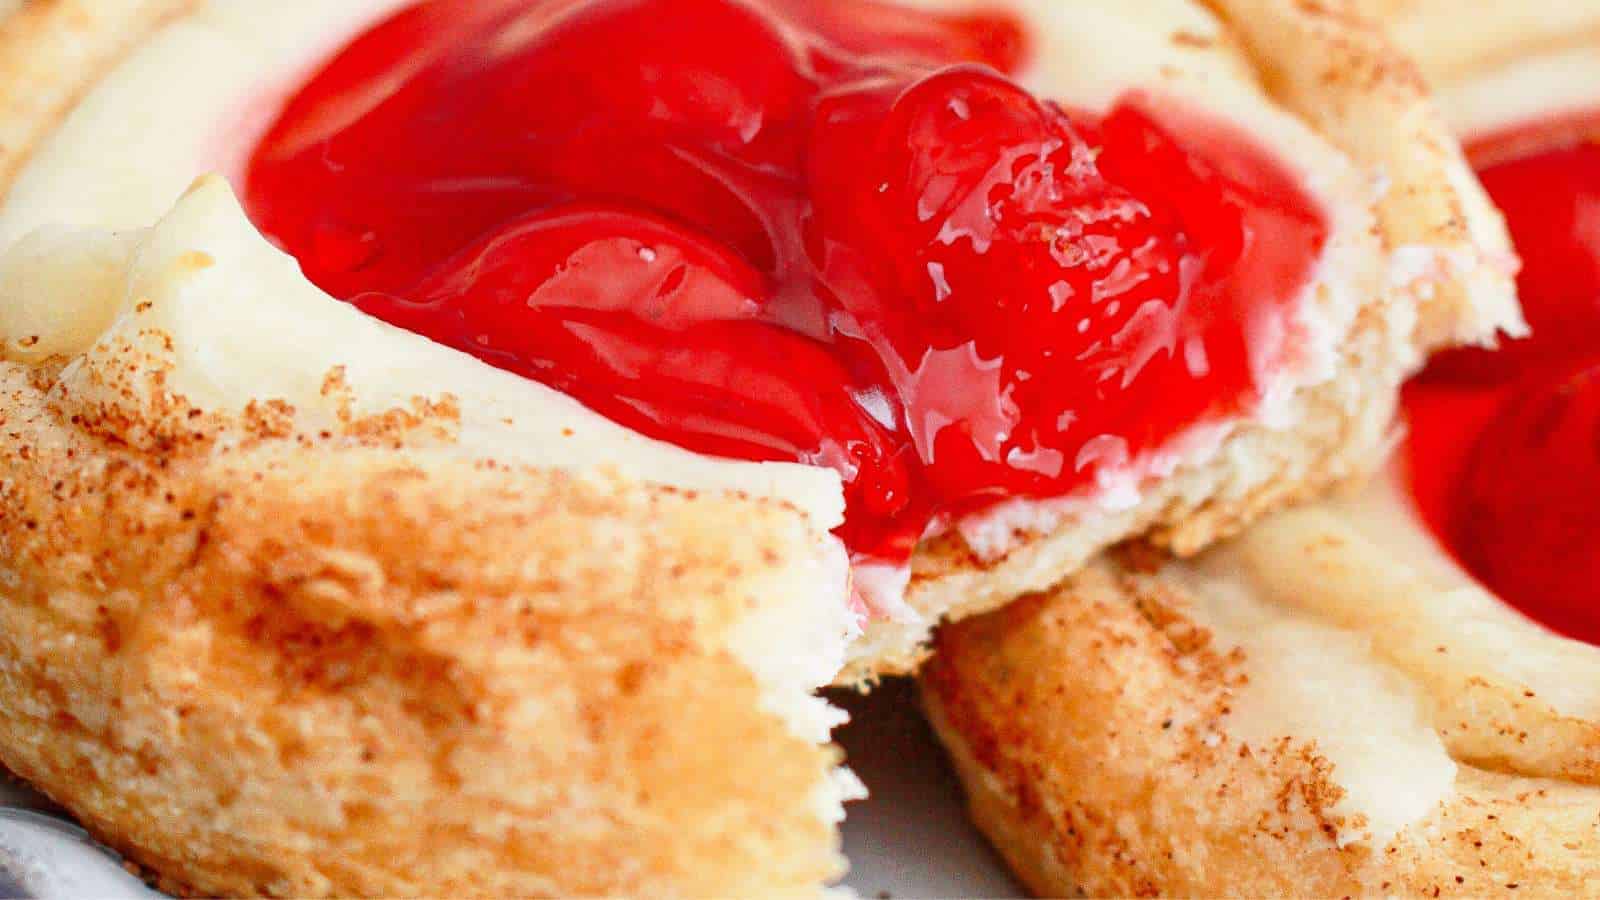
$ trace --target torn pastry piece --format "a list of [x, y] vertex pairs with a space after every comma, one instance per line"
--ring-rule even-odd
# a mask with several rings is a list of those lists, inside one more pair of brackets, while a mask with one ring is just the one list
[[[28, 622], [0, 756], [133, 858], [192, 890], [231, 893], [723, 893], [817, 887], [839, 869], [831, 822], [850, 786], [821, 744], [834, 717], [809, 690], [916, 666], [932, 625], [1049, 585], [1110, 544], [1137, 535], [1188, 554], [1269, 509], [1366, 471], [1387, 446], [1398, 384], [1431, 348], [1518, 327], [1504, 236], [1408, 67], [1368, 28], [1336, 11], [1283, 2], [1015, 3], [916, 9], [818, 0], [280, 4], [212, 0], [159, 27], [171, 4], [149, 4], [148, 33], [114, 72], [63, 64], [0, 83], [6, 103], [41, 140], [4, 157], [13, 177], [0, 213], [0, 371], [6, 378], [3, 481], [24, 513], [3, 517], [8, 613]], [[30, 7], [27, 18], [59, 56], [97, 34], [93, 3]], [[360, 749], [385, 728], [416, 737], [395, 760]], [[790, 781], [749, 795], [735, 784], [768, 763]], [[461, 800], [510, 783], [519, 799], [490, 812]], [[462, 685], [449, 703], [417, 693], [440, 681]], [[173, 684], [211, 699], [184, 715]], [[727, 739], [702, 740], [708, 705]], [[137, 16], [101, 37], [124, 42]]]
[[1406, 435], [1391, 471], [1332, 500], [1272, 516], [1199, 558], [1144, 575], [1113, 567], [1007, 613], [950, 629], [923, 687], [929, 710], [960, 766], [978, 819], [1035, 890], [1047, 894], [1081, 888], [1090, 892], [1482, 895], [1515, 887], [1547, 894], [1592, 893], [1600, 883], [1600, 657], [1600, 571], [1593, 566], [1600, 482], [1593, 412], [1600, 407], [1600, 242], [1591, 226], [1600, 204], [1600, 80], [1581, 76], [1600, 63], [1600, 5], [1534, 4], [1518, 9], [1515, 28], [1489, 14], [1469, 22], [1456, 4], [1402, 4], [1388, 20], [1416, 53], [1493, 198], [1500, 203], [1525, 264], [1518, 281], [1533, 333], [1493, 349], [1442, 353], [1405, 392]]

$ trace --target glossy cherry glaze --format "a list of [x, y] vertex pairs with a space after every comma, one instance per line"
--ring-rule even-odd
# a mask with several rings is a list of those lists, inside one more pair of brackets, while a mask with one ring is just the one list
[[696, 451], [744, 459], [797, 461], [836, 468], [846, 481], [847, 520], [840, 533], [858, 557], [902, 562], [926, 531], [1007, 497], [1060, 497], [1208, 418], [1237, 412], [1257, 399], [1257, 375], [1295, 352], [1290, 313], [1327, 238], [1323, 213], [1275, 163], [1231, 130], [1135, 96], [1096, 116], [1038, 100], [1008, 79], [1026, 53], [1023, 29], [1006, 14], [936, 15], [858, 0], [489, 0], [417, 4], [359, 36], [296, 93], [249, 162], [245, 197], [252, 216], [326, 290], [381, 318], [563, 391], [623, 425]]
[[1424, 518], [1466, 568], [1500, 596], [1539, 621], [1567, 635], [1600, 644], [1600, 143], [1600, 114], [1586, 114], [1505, 132], [1471, 146], [1470, 152], [1486, 187], [1504, 213], [1523, 264], [1517, 287], [1533, 334], [1494, 350], [1462, 350], [1441, 355], [1405, 392], [1411, 436], [1407, 447], [1413, 488]]

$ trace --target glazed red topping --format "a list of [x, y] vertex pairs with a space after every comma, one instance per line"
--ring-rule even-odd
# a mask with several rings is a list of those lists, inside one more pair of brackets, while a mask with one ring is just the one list
[[1025, 33], [1008, 15], [939, 16], [861, 0], [491, 0], [417, 4], [360, 36], [298, 91], [250, 160], [245, 197], [252, 216], [326, 290], [383, 319], [559, 389], [626, 426], [696, 451], [744, 459], [798, 461], [836, 468], [847, 484], [845, 540], [859, 556], [902, 561], [929, 527], [1011, 496], [1059, 497], [1203, 420], [1240, 411], [1257, 398], [1256, 373], [1290, 358], [1289, 314], [1327, 237], [1323, 214], [1274, 162], [1232, 131], [1136, 96], [1097, 116], [1039, 101], [1007, 78], [1025, 56]]
[[1409, 445], [1413, 486], [1424, 517], [1464, 565], [1496, 593], [1532, 617], [1567, 635], [1600, 644], [1600, 143], [1600, 115], [1590, 114], [1500, 134], [1470, 148], [1484, 183], [1505, 214], [1524, 266], [1517, 285], [1533, 334], [1494, 351], [1464, 350], [1441, 355], [1405, 394], [1412, 435]]

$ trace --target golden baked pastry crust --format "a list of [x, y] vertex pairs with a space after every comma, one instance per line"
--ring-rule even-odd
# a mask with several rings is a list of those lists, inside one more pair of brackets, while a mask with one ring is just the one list
[[1535, 55], [1600, 45], [1600, 5], [1584, 0], [1535, 0], [1520, 5], [1480, 2], [1468, 5], [1455, 0], [1354, 0], [1361, 13], [1388, 26], [1397, 42], [1412, 54], [1430, 79], [1438, 84], [1460, 81], [1499, 66]]
[[1339, 773], [1310, 740], [1289, 734], [1263, 744], [1240, 739], [1229, 724], [1247, 660], [1216, 648], [1209, 632], [1191, 619], [1185, 594], [1160, 579], [1097, 568], [1056, 591], [944, 629], [921, 681], [925, 707], [966, 785], [973, 816], [1025, 883], [1040, 896], [1093, 895], [1118, 896], [1483, 896], [1513, 890], [1537, 896], [1586, 896], [1600, 888], [1600, 871], [1591, 849], [1600, 845], [1600, 788], [1464, 764], [1446, 801], [1380, 848], [1338, 839], [1350, 822], [1333, 809], [1345, 792]]
[[52, 399], [50, 373], [0, 373], [0, 465], [6, 473], [0, 525], [6, 584], [0, 610], [0, 760], [74, 812], [102, 840], [185, 888], [207, 894], [323, 895], [744, 894], [810, 890], [841, 871], [832, 824], [818, 814], [817, 792], [836, 762], [834, 751], [797, 738], [760, 706], [755, 679], [726, 649], [730, 625], [761, 599], [746, 590], [811, 540], [802, 518], [773, 504], [689, 495], [596, 473], [577, 475], [403, 456], [392, 448], [452, 421], [448, 408], [350, 423], [339, 433], [282, 444], [282, 410], [261, 409], [235, 423], [174, 406], [130, 431], [124, 409]]
[[[834, 773], [835, 754], [798, 738], [758, 700], [763, 688], [729, 648], [737, 622], [772, 601], [760, 589], [816, 553], [815, 535], [802, 515], [778, 504], [723, 494], [686, 494], [603, 473], [575, 474], [450, 459], [427, 450], [451, 438], [450, 404], [428, 404], [310, 434], [297, 430], [292, 410], [265, 398], [238, 418], [192, 408], [164, 388], [162, 364], [127, 346], [63, 376], [63, 361], [31, 368], [0, 360], [0, 561], [0, 759], [75, 812], [96, 835], [184, 889], [218, 894], [773, 893], [810, 890], [840, 871], [836, 836], [817, 796]], [[1468, 269], [1437, 279], [1436, 327], [1407, 334], [1408, 292], [1373, 298], [1348, 349], [1349, 376], [1305, 398], [1306, 426], [1293, 436], [1259, 430], [1233, 446], [1260, 463], [1250, 472], [1192, 472], [1126, 515], [1122, 526], [1189, 553], [1267, 509], [1319, 491], [1372, 465], [1392, 415], [1396, 344], [1485, 336], [1504, 321], [1504, 274], [1490, 266], [1474, 198], [1438, 188], [1461, 163], [1400, 63], [1341, 16], [1285, 0], [1215, 3], [1284, 103], [1365, 166], [1389, 165], [1398, 196], [1428, 195], [1434, 203], [1385, 206], [1374, 246], [1422, 245], [1471, 259]], [[111, 59], [186, 3], [34, 1], [0, 30], [0, 185]], [[953, 537], [920, 552], [910, 602], [937, 618], [989, 609], [1077, 567], [1106, 539], [1032, 535], [1002, 560], [979, 561]], [[845, 678], [916, 667], [919, 636], [891, 635], [881, 651]], [[1363, 65], [1347, 81], [1310, 68], [1302, 41], [1343, 46]], [[1394, 91], [1366, 99], [1359, 87], [1375, 80]], [[1379, 130], [1357, 139], [1357, 122]]]

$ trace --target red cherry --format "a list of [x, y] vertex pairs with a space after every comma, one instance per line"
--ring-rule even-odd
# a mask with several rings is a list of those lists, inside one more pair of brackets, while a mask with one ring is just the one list
[[1570, 636], [1600, 644], [1600, 360], [1563, 375], [1533, 380], [1510, 397], [1482, 434], [1467, 463], [1454, 524], [1463, 561], [1487, 586], [1534, 618]]
[[495, 53], [494, 72], [473, 74], [472, 83], [484, 91], [482, 121], [509, 137], [520, 153], [519, 168], [564, 186], [575, 198], [623, 200], [707, 229], [765, 269], [786, 256], [762, 208], [782, 193], [758, 173], [795, 166], [794, 135], [805, 127], [814, 87], [802, 69], [802, 46], [778, 21], [751, 5], [723, 0], [594, 0], [575, 4], [555, 22], [539, 29], [538, 13], [523, 12], [489, 37], [498, 37], [508, 26], [523, 38], [507, 49], [501, 40], [485, 41], [485, 52]]
[[1209, 122], [1184, 122], [1182, 142], [1139, 106], [1121, 106], [1103, 121], [1043, 104], [995, 72], [962, 62], [1016, 65], [1022, 31], [1005, 15], [940, 16], [864, 0], [485, 0], [415, 5], [356, 39], [294, 97], [250, 162], [246, 203], [258, 224], [297, 257], [316, 284], [378, 316], [556, 388], [637, 431], [705, 453], [832, 466], [846, 482], [847, 519], [838, 532], [859, 555], [904, 560], [930, 523], [1016, 495], [1060, 496], [1199, 420], [1250, 401], [1257, 322], [1296, 297], [1323, 238], [1318, 210], [1247, 141]]
[[1079, 361], [1107, 342], [1139, 308], [1138, 298], [1111, 308], [1112, 297], [1096, 297], [1108, 273], [1123, 265], [1152, 280], [1151, 291], [1177, 295], [1177, 257], [1146, 208], [1106, 181], [1094, 161], [1096, 151], [1067, 117], [990, 71], [955, 67], [930, 76], [902, 91], [898, 86], [869, 84], [828, 97], [820, 107], [811, 156], [819, 227], [856, 254], [870, 281], [842, 294], [847, 306], [876, 330], [907, 403], [908, 429], [922, 459], [940, 461], [932, 477], [949, 493], [1036, 489], [1074, 471], [1076, 459], [1064, 452], [1083, 442], [1061, 416], [1094, 392], [1063, 378], [1051, 359]]
[[[620, 130], [684, 145], [709, 146], [737, 154], [758, 143], [768, 129], [792, 127], [805, 114], [812, 88], [799, 68], [799, 45], [778, 22], [749, 5], [723, 0], [593, 0], [568, 7], [555, 21], [524, 3], [494, 34], [495, 66], [505, 77], [486, 79], [475, 73], [474, 83], [487, 89], [497, 109], [517, 115], [530, 136], [549, 131]], [[624, 65], [606, 66], [605, 77], [595, 77], [598, 57], [627, 61]], [[522, 37], [509, 47], [502, 36], [509, 32]]]
[[371, 292], [352, 299], [369, 313], [562, 390], [619, 421], [648, 432], [671, 426], [679, 443], [703, 452], [757, 459], [798, 459], [838, 467], [895, 464], [887, 433], [855, 403], [853, 379], [822, 344], [761, 320], [767, 289], [759, 274], [715, 243], [647, 214], [585, 204], [548, 209], [525, 217], [465, 248], [419, 285], [409, 300]]
[[[411, 291], [419, 303], [441, 303], [470, 296], [472, 310], [518, 318], [528, 311], [559, 316], [580, 310], [626, 313], [664, 329], [681, 329], [699, 322], [755, 319], [762, 311], [767, 287], [759, 274], [721, 244], [649, 213], [588, 203], [554, 206], [512, 222], [466, 247]], [[490, 329], [490, 340], [516, 336], [515, 321], [483, 322], [507, 327]]]
[[1013, 83], [978, 67], [940, 70], [910, 86], [870, 82], [830, 94], [820, 105], [809, 155], [825, 276], [888, 359], [906, 408], [908, 432], [934, 483], [948, 495], [1048, 494], [1103, 467], [1115, 467], [1249, 388], [1253, 377], [1245, 336], [1269, 299], [1289, 300], [1325, 235], [1294, 184], [1261, 175], [1274, 167], [1245, 155], [1231, 171], [1211, 165], [1160, 128], [1137, 106], [1122, 106], [1098, 126], [1033, 98]]
[[1594, 548], [1600, 537], [1600, 432], [1600, 284], [1600, 148], [1590, 141], [1600, 120], [1592, 112], [1540, 122], [1493, 135], [1469, 148], [1491, 197], [1502, 208], [1524, 266], [1518, 280], [1522, 305], [1534, 332], [1530, 338], [1506, 342], [1498, 351], [1460, 350], [1439, 355], [1403, 395], [1412, 435], [1407, 446], [1413, 493], [1425, 520], [1463, 564], [1500, 597], [1537, 620], [1571, 636], [1600, 644], [1600, 568]]

